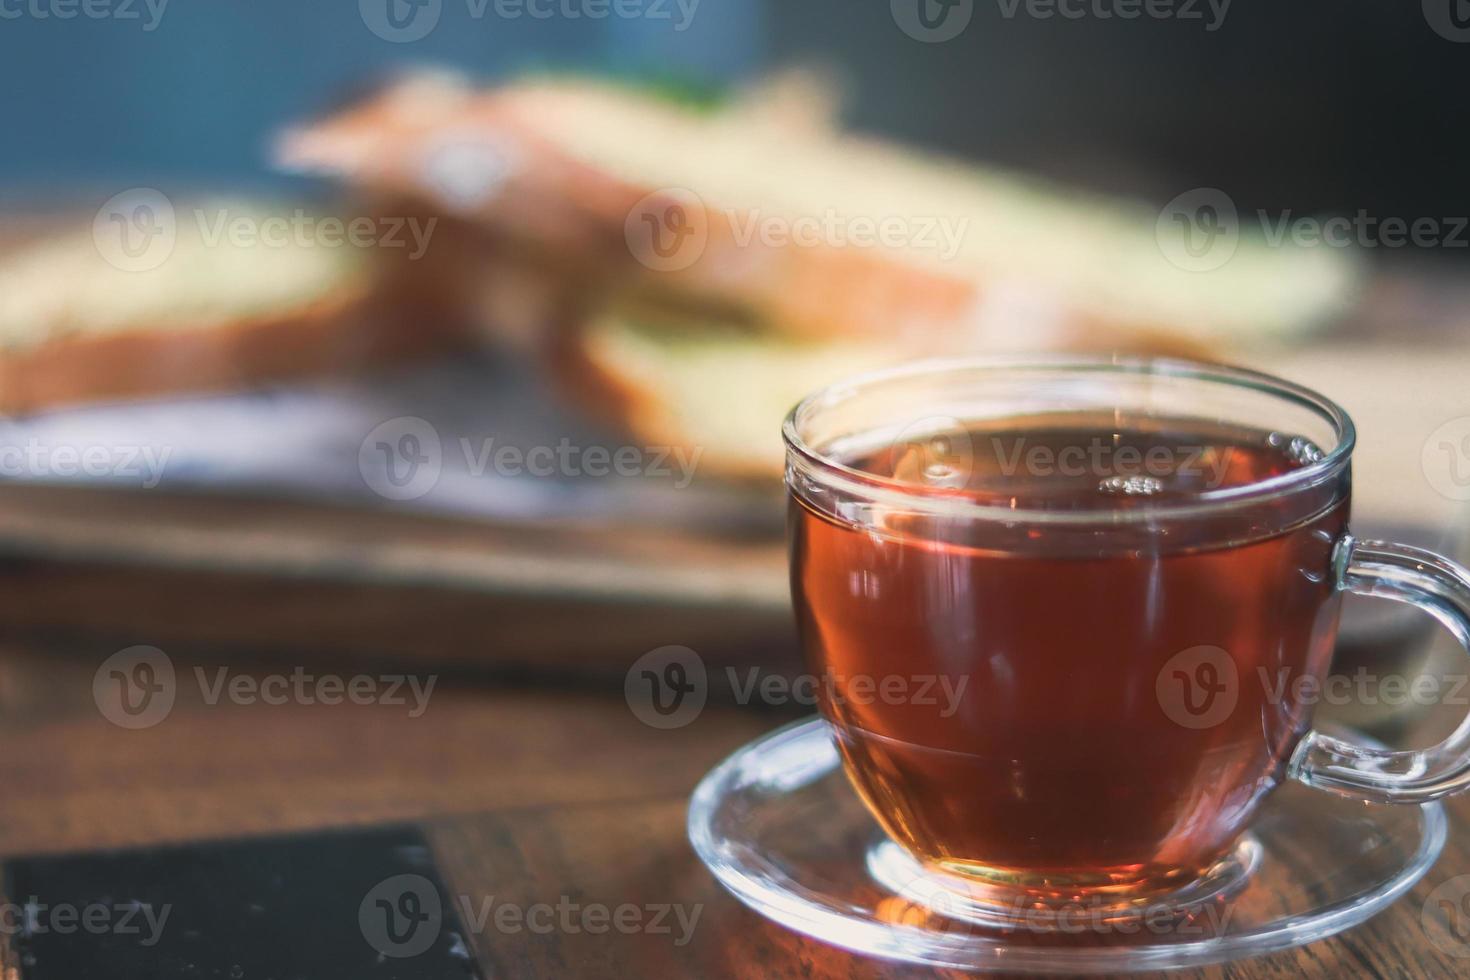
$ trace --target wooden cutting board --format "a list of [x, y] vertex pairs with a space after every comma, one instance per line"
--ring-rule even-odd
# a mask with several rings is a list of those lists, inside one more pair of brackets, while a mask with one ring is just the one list
[[667, 644], [687, 644], [712, 663], [783, 662], [794, 651], [782, 542], [706, 539], [641, 530], [522, 524], [508, 525], [398, 513], [391, 510], [219, 495], [183, 495], [95, 488], [0, 485], [0, 620], [10, 635], [69, 641], [109, 636], [119, 644], [143, 643], [297, 656], [431, 660], [442, 666], [622, 671], [644, 651]]

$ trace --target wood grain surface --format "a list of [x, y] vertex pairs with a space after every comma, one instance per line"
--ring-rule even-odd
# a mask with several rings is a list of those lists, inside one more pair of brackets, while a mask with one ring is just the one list
[[[92, 697], [93, 674], [111, 648], [38, 649], [11, 643], [0, 658], [0, 787], [0, 852], [9, 855], [140, 845], [405, 821], [425, 826], [452, 894], [480, 903], [679, 907], [692, 928], [655, 929], [648, 911], [641, 931], [501, 928], [490, 918], [468, 938], [489, 977], [602, 977], [873, 978], [941, 975], [852, 956], [767, 923], [724, 893], [691, 852], [683, 831], [687, 796], [701, 775], [727, 753], [790, 716], [713, 702], [686, 729], [659, 732], [640, 723], [624, 703], [620, 684], [564, 687], [444, 677], [417, 718], [401, 705], [208, 703], [193, 668], [212, 674], [221, 664], [169, 650], [179, 676], [177, 700], [168, 716], [151, 728], [127, 732], [103, 719]], [[1210, 978], [1465, 976], [1467, 960], [1448, 957], [1427, 940], [1420, 917], [1428, 894], [1439, 883], [1470, 872], [1470, 799], [1452, 802], [1451, 844], [1424, 882], [1384, 914], [1355, 930], [1297, 951], [1182, 974]], [[294, 668], [275, 662], [227, 669], [254, 678]]]

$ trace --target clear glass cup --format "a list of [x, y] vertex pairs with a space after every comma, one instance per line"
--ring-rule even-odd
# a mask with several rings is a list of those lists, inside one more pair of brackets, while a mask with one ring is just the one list
[[[1354, 537], [1349, 526], [1353, 424], [1332, 400], [1288, 382], [1236, 368], [1162, 360], [1018, 358], [931, 362], [889, 370], [832, 386], [802, 401], [785, 422], [793, 594], [809, 665], [847, 776], [890, 839], [965, 906], [999, 917], [1064, 904], [1123, 910], [1183, 901], [1235, 887], [1251, 870], [1250, 828], [1267, 796], [1288, 780], [1363, 801], [1413, 804], [1470, 786], [1470, 721], [1429, 750], [1395, 751], [1316, 731], [1310, 721], [1328, 670], [1344, 592], [1399, 600], [1428, 612], [1470, 646], [1470, 573], [1449, 559], [1417, 548]], [[1153, 472], [1141, 448], [1138, 472], [1122, 473], [1120, 449], [1159, 447]], [[1081, 467], [1065, 494], [1048, 497], [1063, 458]], [[1186, 479], [1180, 465], [1198, 449], [1194, 463], [1208, 478]], [[1112, 433], [1100, 456], [1081, 441]]]

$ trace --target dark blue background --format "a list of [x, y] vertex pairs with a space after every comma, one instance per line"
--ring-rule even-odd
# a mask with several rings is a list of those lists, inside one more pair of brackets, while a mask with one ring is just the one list
[[[440, 23], [425, 40], [396, 45], [371, 34], [352, 0], [171, 0], [156, 31], [144, 33], [141, 20], [0, 18], [0, 84], [5, 106], [0, 142], [0, 195], [21, 196], [39, 183], [115, 183], [171, 179], [239, 183], [272, 178], [265, 165], [264, 140], [278, 125], [334, 103], [348, 89], [403, 65], [445, 64], [491, 78], [533, 67], [645, 69], [727, 82], [794, 61], [834, 67], [850, 84], [852, 117], [863, 126], [1016, 168], [1166, 200], [1191, 186], [1221, 186], [1243, 207], [1438, 216], [1470, 212], [1462, 90], [1470, 72], [1470, 44], [1455, 44], [1431, 31], [1419, 3], [1376, 0], [1234, 0], [1219, 31], [1180, 21], [1004, 17], [998, 0], [976, 0], [973, 22], [959, 38], [940, 44], [920, 44], [898, 31], [887, 0], [701, 0], [689, 30], [677, 34], [668, 20], [471, 19], [465, 0], [445, 0]], [[0, 0], [7, 12], [57, 0]]]

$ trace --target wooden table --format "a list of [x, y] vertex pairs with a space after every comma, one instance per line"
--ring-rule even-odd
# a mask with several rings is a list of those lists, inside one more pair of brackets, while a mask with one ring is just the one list
[[[453, 893], [527, 904], [571, 897], [582, 904], [680, 904], [699, 913], [690, 942], [679, 948], [671, 934], [480, 932], [472, 943], [488, 977], [902, 977], [935, 975], [857, 958], [769, 924], [724, 893], [693, 855], [684, 837], [685, 800], [700, 776], [726, 753], [784, 720], [780, 714], [711, 703], [689, 727], [668, 733], [645, 726], [628, 710], [619, 686], [532, 686], [491, 678], [443, 678], [420, 718], [393, 706], [209, 703], [185, 682], [170, 715], [152, 728], [126, 732], [102, 718], [92, 698], [93, 672], [115, 645], [45, 651], [11, 643], [0, 658], [0, 786], [0, 851], [12, 856], [408, 821], [423, 825]], [[1452, 803], [1451, 841], [1440, 863], [1413, 892], [1380, 917], [1342, 936], [1296, 951], [1191, 973], [1201, 977], [1442, 977], [1466, 974], [1467, 961], [1446, 957], [1425, 940], [1419, 913], [1433, 886], [1470, 870], [1470, 799]], [[215, 662], [169, 650], [179, 671]], [[279, 673], [293, 665], [276, 663], [232, 670]]]
[[[350, 515], [282, 503], [240, 509], [218, 499], [175, 500], [40, 488], [0, 487], [0, 800], [0, 855], [14, 856], [408, 822], [424, 827], [453, 893], [527, 905], [572, 896], [582, 904], [677, 904], [700, 911], [691, 942], [679, 948], [668, 934], [482, 932], [471, 939], [487, 977], [901, 977], [934, 975], [855, 957], [769, 924], [724, 893], [693, 855], [683, 834], [686, 800], [699, 778], [725, 754], [791, 716], [712, 702], [689, 727], [667, 733], [643, 725], [623, 702], [621, 675], [638, 655], [660, 643], [688, 643], [724, 663], [771, 664], [790, 657], [780, 546], [762, 544], [676, 545], [655, 536], [564, 534], [577, 542], [578, 575], [548, 560], [550, 540], [388, 514]], [[153, 728], [125, 732], [102, 718], [91, 696], [94, 671], [106, 656], [134, 642], [163, 645], [181, 670], [224, 662], [254, 674], [304, 668], [351, 673], [365, 655], [385, 658], [398, 670], [445, 672], [423, 716], [411, 718], [401, 706], [208, 704], [187, 684], [169, 717]], [[1452, 801], [1450, 845], [1425, 880], [1386, 913], [1343, 935], [1299, 950], [1187, 974], [1199, 977], [1442, 977], [1470, 975], [1470, 960], [1447, 957], [1426, 939], [1420, 913], [1435, 886], [1470, 872], [1470, 803]], [[1392, 367], [1402, 389], [1448, 392], [1444, 405], [1390, 392], [1386, 417], [1425, 416], [1408, 437], [1364, 425], [1362, 463], [1379, 474], [1416, 474], [1423, 435], [1444, 419], [1470, 410], [1460, 380], [1466, 362], [1385, 360], [1370, 353], [1345, 360], [1346, 375], [1366, 364], [1379, 384]], [[1353, 399], [1360, 386], [1329, 376], [1339, 362], [1314, 357], [1291, 371]], [[526, 596], [525, 554], [538, 556], [537, 576], [560, 589], [536, 605]]]

